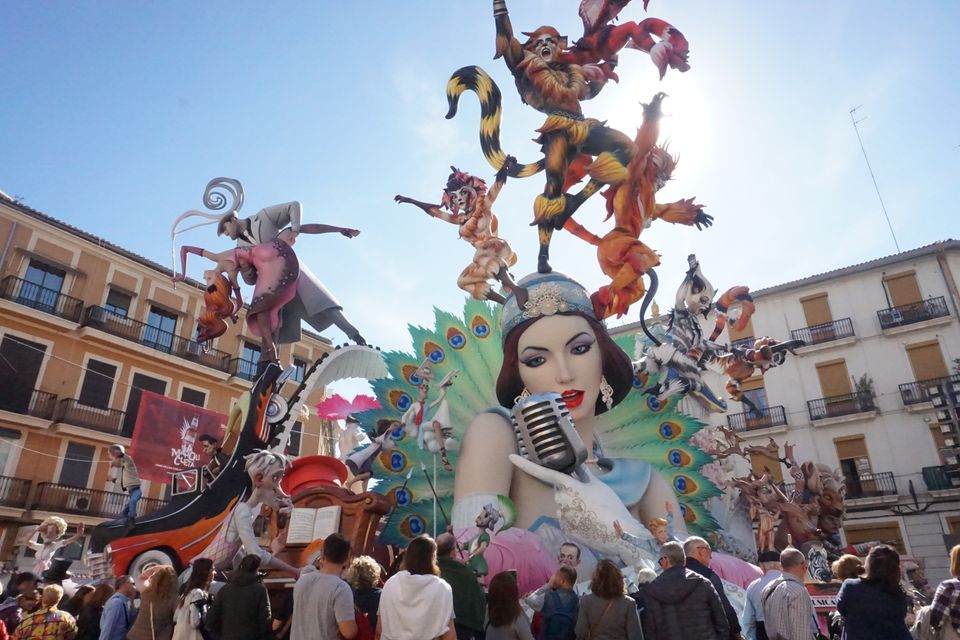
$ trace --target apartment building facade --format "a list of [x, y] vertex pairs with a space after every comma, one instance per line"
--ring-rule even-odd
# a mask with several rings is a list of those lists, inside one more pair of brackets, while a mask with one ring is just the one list
[[[742, 386], [762, 415], [752, 413], [739, 403], [728, 400], [728, 413], [699, 416], [711, 424], [733, 427], [750, 445], [766, 445], [769, 437], [793, 444], [798, 461], [813, 460], [842, 471], [847, 489], [847, 513], [842, 533], [846, 543], [880, 540], [893, 542], [905, 554], [924, 563], [930, 580], [947, 578], [948, 547], [960, 541], [960, 355], [960, 295], [956, 286], [960, 272], [960, 241], [948, 240], [913, 250], [752, 292], [757, 311], [745, 329], [730, 335], [728, 340], [750, 346], [756, 337], [769, 336], [778, 340], [801, 338], [807, 345], [765, 376], [753, 376]], [[789, 472], [777, 461], [757, 455], [750, 463], [737, 458], [736, 476], [769, 470], [777, 479], [792, 483]], [[726, 379], [710, 371], [704, 377], [712, 389], [722, 393]], [[635, 331], [638, 327], [631, 325], [618, 330]]]
[[[251, 336], [242, 318], [206, 348], [195, 341], [197, 319], [203, 308], [203, 288], [192, 280], [173, 285], [167, 268], [17, 202], [0, 192], [0, 560], [12, 561], [26, 532], [47, 515], [63, 515], [72, 525], [81, 521], [90, 526], [118, 516], [127, 500], [111, 484], [107, 448], [115, 442], [129, 447], [144, 390], [225, 414], [255, 376], [260, 353], [259, 340]], [[287, 450], [290, 455], [333, 454], [333, 425], [313, 415], [296, 429]], [[305, 331], [302, 342], [281, 348], [281, 363], [296, 367], [288, 386], [302, 379], [305, 369], [331, 347], [329, 341]], [[169, 484], [144, 481], [141, 510], [149, 510], [163, 504]], [[322, 399], [323, 390], [314, 390], [310, 405]], [[70, 550], [78, 558], [81, 548]]]

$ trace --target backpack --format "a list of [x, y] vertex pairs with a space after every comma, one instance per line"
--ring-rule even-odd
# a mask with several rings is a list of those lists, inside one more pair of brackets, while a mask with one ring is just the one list
[[545, 595], [542, 613], [542, 623], [541, 640], [574, 640], [579, 606], [579, 599], [574, 593], [572, 598], [566, 598], [567, 605], [564, 604], [564, 600], [557, 591], [550, 590]]
[[355, 620], [358, 630], [355, 640], [374, 640], [375, 636], [374, 631], [366, 614], [356, 607], [355, 608]]

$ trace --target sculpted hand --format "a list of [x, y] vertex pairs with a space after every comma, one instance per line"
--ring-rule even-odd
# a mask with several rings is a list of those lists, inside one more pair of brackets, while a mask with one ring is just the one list
[[626, 565], [635, 565], [641, 557], [653, 562], [641, 550], [623, 542], [615, 531], [605, 524], [614, 521], [621, 526], [621, 530], [642, 538], [649, 538], [650, 534], [635, 519], [614, 491], [585, 468], [588, 480], [584, 482], [573, 476], [541, 466], [513, 453], [509, 458], [513, 465], [527, 474], [554, 488], [558, 519], [562, 531], [577, 537], [599, 551], [619, 556]]
[[344, 228], [339, 232], [346, 237], [350, 238], [354, 238], [360, 234], [360, 230]]

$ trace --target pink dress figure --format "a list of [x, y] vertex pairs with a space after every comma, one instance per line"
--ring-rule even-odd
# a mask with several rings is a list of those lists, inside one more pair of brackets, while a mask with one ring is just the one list
[[[279, 237], [262, 244], [234, 248], [235, 262], [241, 271], [253, 267], [258, 275], [249, 309], [246, 318], [249, 329], [254, 336], [272, 339], [280, 324], [280, 310], [296, 296], [299, 273], [299, 262], [291, 246]], [[269, 336], [263, 336], [260, 329], [265, 326], [270, 330]], [[265, 314], [265, 318], [261, 318], [259, 314]]]

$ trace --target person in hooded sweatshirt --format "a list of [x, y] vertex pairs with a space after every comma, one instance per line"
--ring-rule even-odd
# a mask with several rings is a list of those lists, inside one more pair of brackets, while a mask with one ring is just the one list
[[249, 554], [242, 558], [238, 568], [229, 574], [228, 581], [217, 593], [206, 617], [206, 628], [216, 637], [225, 640], [272, 640], [270, 604], [267, 591], [258, 574], [261, 560], [257, 554]]
[[439, 577], [440, 571], [437, 565], [436, 543], [429, 536], [421, 535], [411, 541], [406, 550], [402, 570], [386, 581], [381, 593], [380, 608], [376, 635], [382, 640], [456, 640], [454, 622], [452, 590], [449, 584]]
[[660, 640], [727, 640], [730, 634], [729, 625], [719, 597], [710, 581], [693, 571], [686, 568], [686, 558], [682, 544], [675, 542], [667, 542], [662, 546], [659, 559], [663, 572], [645, 587], [645, 608], [642, 614], [642, 626], [645, 637]]

